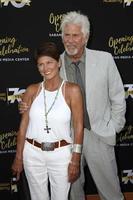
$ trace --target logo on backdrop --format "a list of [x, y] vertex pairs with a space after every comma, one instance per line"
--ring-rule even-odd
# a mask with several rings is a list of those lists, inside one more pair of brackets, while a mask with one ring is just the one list
[[133, 0], [103, 0], [104, 3], [109, 3], [107, 4], [112, 3], [118, 3], [122, 4], [124, 8], [127, 7], [131, 6], [131, 5], [133, 1]]
[[[133, 146], [133, 126], [131, 121], [129, 124], [125, 126], [119, 134], [118, 133], [116, 139], [117, 141], [117, 146]], [[126, 100], [129, 100], [130, 102], [130, 99], [132, 104], [133, 96], [133, 84], [124, 84], [125, 92], [125, 96]], [[131, 114], [130, 112], [130, 120], [132, 119]]]
[[5, 36], [5, 37], [0, 38], [0, 62], [10, 62], [14, 61], [17, 62], [28, 61], [31, 59], [28, 57], [19, 57], [22, 56], [24, 54], [28, 54], [30, 51], [28, 47], [24, 47], [18, 40], [16, 37]]
[[5, 92], [1, 92], [0, 95], [0, 101], [8, 102], [6, 103], [8, 104], [12, 104], [16, 102], [20, 102], [23, 94], [24, 94], [25, 90], [26, 89], [14, 88], [7, 88], [7, 91]]
[[7, 96], [6, 92], [1, 92], [0, 95], [0, 101], [6, 102], [7, 100]]
[[129, 125], [125, 126], [121, 132], [121, 134], [120, 132], [117, 136], [117, 146], [133, 146], [133, 126], [132, 125]]
[[61, 36], [61, 32], [60, 27], [61, 21], [63, 14], [58, 14], [50, 13], [49, 16], [49, 23], [51, 26], [51, 30], [53, 30], [49, 33], [49, 37], [56, 37]]
[[110, 36], [108, 40], [108, 44], [109, 48], [111, 48], [113, 50], [113, 54], [115, 59], [133, 59], [133, 35], [123, 35], [125, 36], [116, 37]]
[[129, 183], [133, 184], [133, 169], [128, 169], [130, 170], [123, 170], [122, 173], [122, 183], [124, 184], [128, 184]]
[[125, 95], [126, 99], [131, 98], [133, 99], [133, 84], [124, 84], [125, 91]]
[[5, 183], [4, 181], [4, 183], [0, 182], [0, 191], [7, 191], [5, 190], [10, 191], [10, 183], [9, 182]]
[[0, 154], [9, 153], [14, 153], [16, 150], [15, 151], [16, 147], [16, 138], [17, 132], [12, 130], [11, 132], [0, 132]]
[[0, 0], [0, 5], [1, 7], [4, 6], [6, 7], [7, 6], [10, 4], [16, 8], [21, 8], [25, 6], [30, 6], [31, 0]]
[[20, 102], [23, 94], [24, 94], [25, 90], [26, 89], [14, 88], [8, 88], [7, 91], [7, 101], [10, 105], [11, 104], [15, 103], [15, 101]]
[[133, 1], [133, 0], [124, 0], [124, 2], [123, 2], [126, 6], [130, 6]]

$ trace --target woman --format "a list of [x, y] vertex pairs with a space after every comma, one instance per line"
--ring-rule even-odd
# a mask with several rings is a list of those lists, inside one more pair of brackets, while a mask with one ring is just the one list
[[[61, 65], [60, 57], [56, 44], [49, 42], [43, 44], [37, 49], [35, 57], [40, 74], [44, 77], [44, 81], [40, 83], [30, 85], [24, 94], [23, 101], [27, 103], [29, 108], [26, 112], [23, 113], [17, 138], [17, 146], [16, 155], [12, 167], [13, 173], [16, 174], [18, 180], [24, 165], [24, 167], [30, 190], [32, 200], [49, 200], [48, 185], [48, 179], [50, 183], [51, 200], [67, 200], [70, 184], [78, 178], [80, 165], [80, 158], [82, 149], [83, 135], [83, 102], [81, 92], [79, 86], [73, 83], [66, 82], [62, 80], [59, 74], [59, 70]], [[71, 138], [71, 120], [74, 128], [74, 139]]]

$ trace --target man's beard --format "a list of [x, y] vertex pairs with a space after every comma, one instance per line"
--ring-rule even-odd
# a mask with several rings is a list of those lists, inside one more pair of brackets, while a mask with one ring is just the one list
[[74, 56], [78, 53], [78, 49], [76, 48], [72, 49], [74, 50], [69, 50], [66, 46], [65, 51], [66, 51], [68, 55], [73, 56]]

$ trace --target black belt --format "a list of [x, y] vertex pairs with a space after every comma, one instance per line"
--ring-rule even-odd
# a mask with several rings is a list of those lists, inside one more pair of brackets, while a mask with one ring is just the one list
[[64, 140], [63, 140], [56, 142], [44, 142], [40, 143], [33, 139], [26, 138], [27, 141], [31, 144], [39, 148], [43, 151], [52, 151], [56, 148], [58, 148], [64, 146], [71, 144], [69, 143]]

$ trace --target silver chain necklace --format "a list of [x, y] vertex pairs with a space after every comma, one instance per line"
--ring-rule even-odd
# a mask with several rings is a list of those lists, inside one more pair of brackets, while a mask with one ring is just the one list
[[45, 83], [44, 86], [44, 113], [46, 128], [45, 126], [44, 131], [45, 129], [48, 134], [50, 129], [51, 131], [51, 129], [48, 125], [48, 115], [51, 110], [53, 107], [57, 99], [59, 93], [60, 85], [59, 86], [56, 93], [55, 97], [51, 105], [48, 110], [47, 112], [47, 108], [46, 97], [45, 87]]

